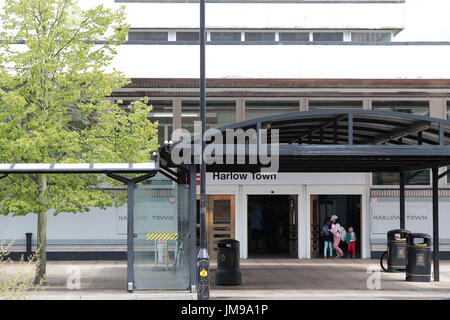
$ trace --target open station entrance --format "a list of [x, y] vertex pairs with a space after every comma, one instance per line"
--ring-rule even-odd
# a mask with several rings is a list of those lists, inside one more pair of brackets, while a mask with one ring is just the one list
[[[361, 231], [361, 218], [362, 216], [361, 195], [311, 195], [311, 206], [310, 210], [311, 232], [310, 231], [311, 239], [310, 243], [311, 257], [314, 258], [323, 258], [325, 254], [324, 249], [324, 241], [321, 233], [322, 229], [328, 219], [329, 220], [335, 214], [338, 218], [338, 222], [348, 231], [351, 227], [355, 233], [356, 239], [356, 257], [361, 257], [362, 240]], [[347, 246], [342, 240], [339, 245], [344, 254], [347, 254]]]
[[247, 210], [248, 214], [248, 254], [249, 258], [298, 258], [298, 233], [296, 196], [290, 195], [249, 195], [247, 200], [248, 206]]

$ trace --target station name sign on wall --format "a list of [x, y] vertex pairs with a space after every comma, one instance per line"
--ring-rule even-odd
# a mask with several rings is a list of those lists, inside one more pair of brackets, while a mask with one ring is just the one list
[[[344, 178], [347, 184], [365, 184], [364, 174], [356, 173], [328, 173], [324, 174], [320, 173], [297, 173], [277, 172], [273, 173], [267, 172], [207, 172], [206, 177], [206, 183], [209, 185], [222, 185], [229, 184], [234, 185], [238, 184], [249, 185], [270, 184], [275, 185], [288, 185], [311, 184], [341, 184]], [[196, 178], [199, 180], [199, 173]]]
[[243, 173], [241, 172], [237, 173], [229, 172], [225, 173], [215, 172], [213, 173], [212, 174], [212, 179], [218, 181], [239, 180], [239, 181], [254, 180], [273, 181], [277, 181], [278, 173]]

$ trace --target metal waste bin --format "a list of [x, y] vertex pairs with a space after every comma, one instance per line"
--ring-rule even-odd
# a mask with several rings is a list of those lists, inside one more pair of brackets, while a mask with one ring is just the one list
[[386, 272], [396, 272], [405, 271], [406, 265], [406, 239], [407, 235], [412, 233], [410, 231], [402, 229], [394, 229], [387, 232], [387, 264], [388, 266]]
[[[407, 236], [407, 254], [406, 277], [406, 281], [419, 282], [430, 282], [431, 276], [431, 261], [432, 257], [431, 250], [431, 236], [427, 234], [421, 233], [412, 233]], [[422, 242], [416, 242], [415, 239], [422, 239]]]
[[218, 242], [217, 265], [215, 276], [215, 281], [216, 285], [237, 285], [241, 284], [241, 273], [239, 264], [240, 262], [239, 245], [239, 241], [232, 239], [225, 239]]

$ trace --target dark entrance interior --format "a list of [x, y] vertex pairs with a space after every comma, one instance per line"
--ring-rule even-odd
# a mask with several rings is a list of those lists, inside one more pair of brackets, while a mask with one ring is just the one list
[[249, 257], [259, 257], [280, 258], [297, 257], [297, 207], [297, 197], [288, 195], [248, 195], [248, 253]]
[[[361, 257], [361, 195], [311, 195], [311, 257], [316, 258], [323, 258], [324, 254], [323, 242], [321, 241], [320, 234], [321, 229], [324, 224], [326, 218], [336, 214], [341, 225], [348, 231], [349, 226], [353, 227], [355, 233], [357, 238], [356, 243], [356, 257]], [[347, 257], [347, 244], [341, 240], [340, 247]], [[333, 254], [336, 255], [335, 250], [333, 250]]]

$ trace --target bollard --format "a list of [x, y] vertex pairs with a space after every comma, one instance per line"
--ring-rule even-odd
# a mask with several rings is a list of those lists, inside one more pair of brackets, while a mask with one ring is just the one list
[[26, 260], [29, 260], [30, 256], [31, 258], [32, 250], [32, 233], [28, 232], [29, 233], [25, 233], [26, 237], [26, 251], [25, 256]]

